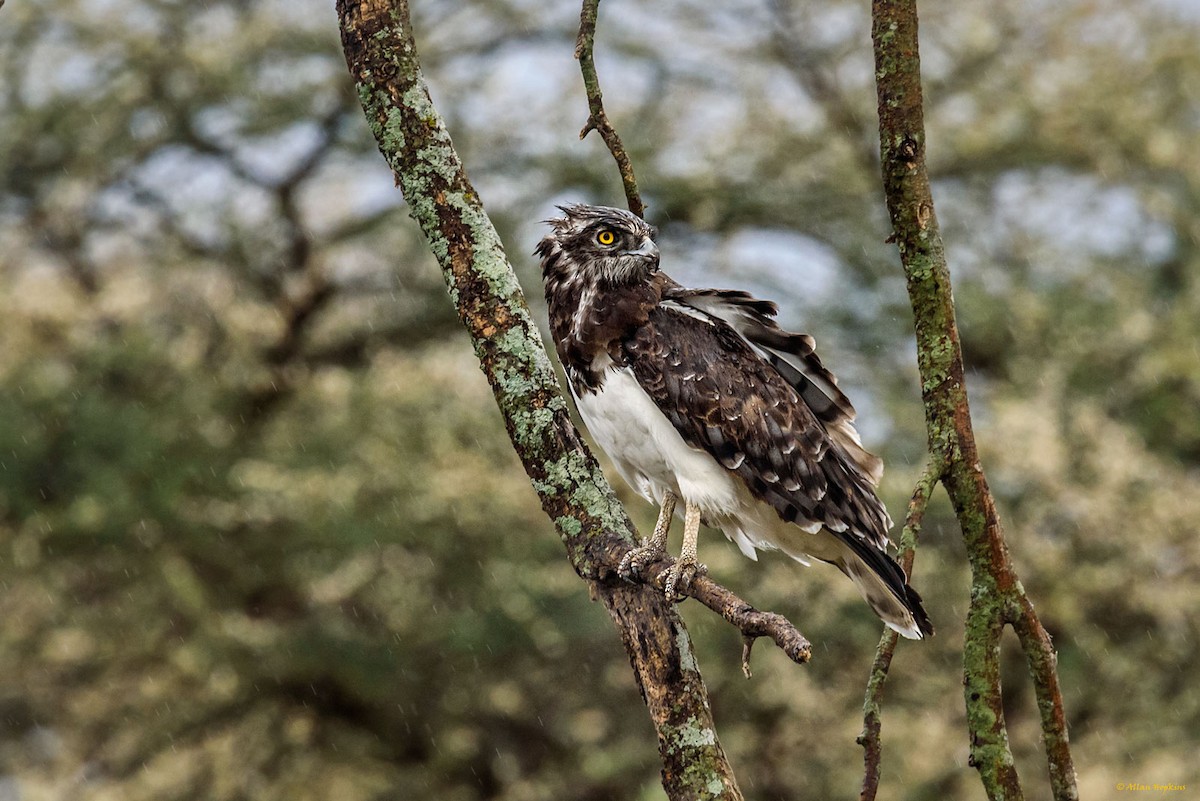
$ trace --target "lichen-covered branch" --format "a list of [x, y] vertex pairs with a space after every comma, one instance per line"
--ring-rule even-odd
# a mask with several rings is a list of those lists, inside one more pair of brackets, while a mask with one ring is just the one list
[[593, 58], [593, 48], [598, 16], [599, 0], [583, 0], [580, 25], [574, 56], [580, 63], [590, 115], [579, 135], [582, 140], [592, 129], [599, 133], [616, 162], [622, 181], [629, 210], [640, 217], [644, 215], [644, 209], [631, 161], [615, 129], [609, 121], [603, 106], [601, 90]]
[[1011, 621], [1024, 651], [1033, 681], [1042, 729], [1044, 747], [1048, 757], [1048, 767], [1052, 791], [1056, 799], [1076, 799], [1075, 778], [1057, 669], [1057, 657], [1049, 636], [1037, 616], [1031, 601], [1022, 589], [1018, 596], [1015, 616]]
[[999, 671], [1000, 636], [1006, 623], [1014, 623], [1029, 660], [1037, 691], [1052, 787], [1057, 801], [1072, 801], [1078, 797], [1050, 643], [1015, 573], [992, 495], [978, 457], [964, 381], [963, 362], [947, 265], [938, 228], [925, 162], [925, 138], [919, 56], [916, 0], [874, 0], [872, 9], [883, 184], [896, 242], [905, 270], [914, 319], [930, 453], [945, 466], [942, 479], [962, 529], [973, 577], [964, 646], [964, 689], [971, 746], [970, 758], [990, 799], [1023, 799], [1004, 720]]
[[[888, 627], [882, 634], [869, 677], [864, 699], [864, 726], [856, 742], [864, 748], [864, 777], [859, 801], [875, 801], [881, 774], [882, 749], [881, 736], [881, 706], [884, 686], [898, 640], [898, 634]], [[935, 487], [943, 472], [943, 464], [932, 459], [926, 466], [916, 484], [909, 503], [900, 539], [900, 560], [905, 573], [911, 580], [916, 548], [926, 509]]]
[[658, 735], [664, 787], [670, 799], [742, 799], [715, 732], [711, 712], [686, 629], [664, 594], [650, 585], [630, 585], [616, 579], [615, 565], [636, 540], [634, 528], [571, 422], [554, 373], [514, 273], [496, 233], [464, 171], [443, 122], [432, 103], [420, 69], [407, 0], [337, 0], [343, 49], [369, 126], [443, 272], [454, 303], [489, 382], [515, 448], [546, 511], [556, 525], [575, 570], [591, 583], [619, 629]]

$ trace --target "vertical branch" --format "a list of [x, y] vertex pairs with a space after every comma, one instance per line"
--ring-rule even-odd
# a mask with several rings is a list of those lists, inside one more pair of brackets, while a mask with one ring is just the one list
[[963, 362], [946, 260], [934, 210], [926, 165], [916, 0], [873, 0], [872, 10], [883, 185], [897, 246], [904, 266], [913, 313], [929, 445], [932, 457], [946, 466], [942, 479], [960, 524], [973, 576], [964, 647], [964, 690], [971, 746], [970, 758], [990, 799], [1023, 799], [1008, 740], [998, 668], [1000, 636], [1006, 623], [1015, 623], [1029, 659], [1042, 711], [1043, 736], [1053, 790], [1058, 801], [1071, 801], [1078, 797], [1057, 681], [1047, 679], [1054, 672], [1052, 648], [1020, 584], [1010, 558], [999, 517], [978, 456], [964, 381]]
[[715, 732], [708, 699], [684, 624], [660, 590], [648, 585], [628, 585], [617, 580], [615, 567], [636, 538], [635, 530], [569, 418], [565, 401], [522, 292], [496, 232], [466, 174], [439, 113], [433, 105], [419, 65], [407, 0], [337, 0], [342, 45], [368, 124], [440, 266], [460, 318], [469, 333], [483, 372], [487, 376], [515, 449], [549, 517], [554, 521], [575, 570], [588, 582], [617, 625], [658, 735], [664, 788], [671, 801], [718, 798], [739, 801], [742, 797]]
[[580, 25], [574, 56], [580, 63], [590, 115], [579, 135], [582, 140], [592, 129], [598, 132], [615, 160], [621, 176], [629, 210], [640, 217], [644, 216], [644, 206], [641, 200], [632, 164], [618, 134], [609, 121], [603, 106], [601, 91], [593, 57], [593, 48], [598, 16], [599, 0], [583, 0]]
[[[866, 689], [863, 708], [865, 724], [856, 742], [864, 748], [864, 777], [859, 801], [874, 801], [881, 776], [882, 747], [881, 740], [881, 706], [884, 687], [898, 640], [898, 633], [886, 627], [878, 645]], [[911, 580], [916, 548], [925, 513], [934, 488], [942, 474], [942, 464], [931, 459], [924, 469], [915, 487], [907, 510], [905, 522], [900, 539], [900, 561], [906, 575]]]

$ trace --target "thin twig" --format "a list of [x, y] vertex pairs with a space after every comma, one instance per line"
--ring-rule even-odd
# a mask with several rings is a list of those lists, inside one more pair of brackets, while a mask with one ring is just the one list
[[706, 576], [700, 576], [693, 579], [687, 593], [739, 629], [746, 641], [743, 657], [743, 671], [749, 675], [748, 663], [750, 646], [757, 637], [769, 637], [795, 664], [803, 664], [809, 661], [811, 654], [811, 644], [787, 618], [777, 613], [760, 611], [726, 588], [716, 583]]
[[[865, 724], [856, 742], [864, 748], [864, 777], [859, 801], [874, 801], [879, 786], [882, 754], [881, 741], [881, 706], [883, 689], [898, 640], [897, 632], [889, 628], [884, 631], [879, 643], [867, 685], [863, 707]], [[906, 575], [911, 580], [916, 547], [924, 516], [934, 488], [942, 476], [943, 466], [938, 460], [930, 459], [916, 484], [909, 504], [900, 540], [900, 560]]]
[[621, 176], [629, 210], [640, 217], [644, 215], [644, 205], [641, 200], [632, 164], [618, 134], [609, 121], [603, 106], [602, 95], [593, 57], [593, 46], [597, 23], [599, 0], [583, 0], [580, 25], [574, 56], [579, 60], [589, 107], [590, 115], [580, 133], [580, 140], [593, 130], [599, 133], [616, 162]]
[[1026, 593], [1020, 590], [1011, 622], [1026, 656], [1030, 674], [1032, 678], [1039, 711], [1052, 791], [1055, 799], [1078, 798], [1061, 692], [1057, 672], [1057, 657], [1049, 635], [1041, 623]]
[[[795, 664], [806, 664], [811, 657], [811, 644], [791, 622], [781, 614], [759, 610], [725, 587], [719, 584], [706, 575], [696, 575], [683, 593], [720, 615], [739, 630], [746, 641], [743, 651], [743, 671], [748, 673], [749, 643], [760, 637], [769, 637]], [[674, 563], [670, 556], [664, 556], [646, 564], [639, 571], [642, 582], [664, 592], [667, 569]]]

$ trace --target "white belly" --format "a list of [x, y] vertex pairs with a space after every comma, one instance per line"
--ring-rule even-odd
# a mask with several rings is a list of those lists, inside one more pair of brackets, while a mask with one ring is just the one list
[[[826, 537], [819, 535], [820, 524], [800, 526], [784, 523], [770, 506], [754, 499], [742, 481], [705, 451], [690, 446], [640, 386], [629, 368], [606, 370], [601, 391], [575, 396], [578, 411], [596, 443], [606, 452], [624, 479], [646, 500], [660, 505], [668, 490], [686, 502], [698, 506], [706, 523], [723, 531], [750, 559], [757, 559], [756, 550], [780, 549], [807, 565], [807, 554], [828, 559]], [[681, 517], [684, 510], [681, 504], [676, 513]]]
[[690, 447], [644, 391], [628, 368], [606, 370], [602, 390], [575, 398], [580, 414], [595, 441], [610, 457], [627, 482], [645, 498], [659, 504], [667, 490], [700, 507], [703, 515], [710, 518], [736, 513], [739, 505], [736, 479], [707, 452]]
[[[594, 440], [607, 453], [626, 481], [647, 500], [660, 505], [668, 490], [687, 503], [699, 506], [704, 523], [722, 530], [748, 558], [757, 559], [757, 550], [780, 550], [807, 566], [809, 556], [837, 565], [855, 582], [863, 596], [888, 625], [909, 638], [921, 636], [910, 614], [868, 566], [843, 543], [816, 522], [785, 523], [771, 506], [754, 498], [742, 480], [705, 451], [690, 447], [640, 386], [629, 368], [606, 370], [602, 390], [576, 397], [577, 407]], [[683, 515], [682, 504], [676, 507], [676, 515]]]

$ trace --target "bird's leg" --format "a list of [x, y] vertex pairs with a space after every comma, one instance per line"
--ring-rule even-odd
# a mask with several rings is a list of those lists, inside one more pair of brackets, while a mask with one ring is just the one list
[[676, 590], [685, 591], [696, 575], [702, 575], [707, 572], [706, 566], [698, 563], [698, 534], [700, 522], [700, 511], [698, 506], [689, 502], [685, 502], [685, 524], [683, 548], [680, 557], [671, 568], [666, 571], [665, 592], [667, 598], [674, 601], [677, 597]]
[[631, 580], [640, 573], [643, 566], [665, 554], [669, 531], [677, 500], [676, 496], [669, 490], [665, 490], [659, 516], [652, 536], [643, 540], [640, 546], [629, 551], [622, 559], [618, 567], [618, 575], [627, 580]]
[[665, 552], [667, 544], [670, 525], [672, 521], [677, 500], [676, 496], [668, 489], [664, 496], [658, 519], [652, 536], [649, 542], [643, 543], [643, 547], [651, 548], [659, 552]]

